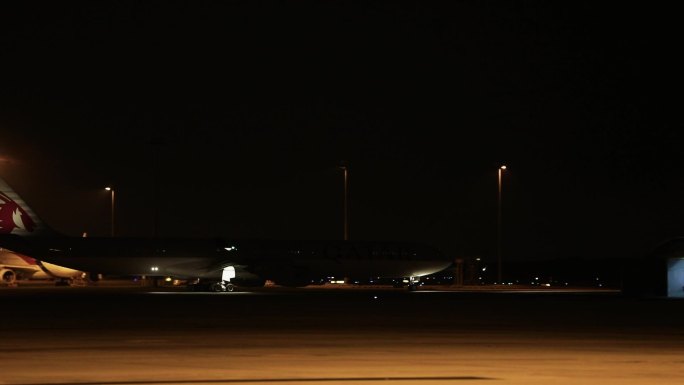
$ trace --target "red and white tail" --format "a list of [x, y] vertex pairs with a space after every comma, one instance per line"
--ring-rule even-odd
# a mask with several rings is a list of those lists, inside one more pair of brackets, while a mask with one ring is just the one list
[[24, 201], [1, 177], [0, 179], [0, 234], [14, 234], [22, 236], [28, 236], [43, 235], [47, 233], [52, 233], [52, 230], [47, 227]]

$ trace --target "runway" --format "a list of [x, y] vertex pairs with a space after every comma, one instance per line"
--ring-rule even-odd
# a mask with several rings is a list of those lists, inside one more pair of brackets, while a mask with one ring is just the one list
[[0, 384], [253, 384], [290, 383], [325, 384], [476, 384], [491, 383], [514, 384], [680, 384], [684, 378], [684, 334], [681, 323], [684, 305], [682, 301], [658, 299], [630, 299], [614, 293], [471, 293], [432, 291], [406, 292], [399, 290], [280, 290], [275, 288], [243, 293], [194, 293], [117, 288], [40, 288], [0, 290], [3, 313], [0, 323]]

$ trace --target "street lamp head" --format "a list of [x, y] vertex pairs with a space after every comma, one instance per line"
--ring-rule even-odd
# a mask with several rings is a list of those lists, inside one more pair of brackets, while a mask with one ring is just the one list
[[503, 165], [499, 168], [502, 170], [506, 170], [507, 168], [507, 166], [505, 165]]
[[105, 187], [106, 192], [107, 191], [111, 191], [113, 189], [110, 187]]

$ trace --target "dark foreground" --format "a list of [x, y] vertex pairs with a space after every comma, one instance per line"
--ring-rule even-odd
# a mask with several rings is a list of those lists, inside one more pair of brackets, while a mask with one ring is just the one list
[[39, 288], [9, 289], [0, 289], [0, 384], [238, 384], [243, 383], [374, 384], [379, 382], [409, 384], [490, 383], [521, 384], [681, 384], [684, 379], [684, 302], [660, 299], [628, 299], [614, 293], [478, 293], [384, 290], [299, 290], [263, 289], [256, 293], [188, 293], [171, 290], [156, 292], [125, 288]]

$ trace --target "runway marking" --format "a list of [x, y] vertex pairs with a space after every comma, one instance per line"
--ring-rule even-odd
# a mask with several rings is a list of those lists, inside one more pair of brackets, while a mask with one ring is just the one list
[[212, 295], [232, 295], [230, 296], [239, 295], [253, 295], [257, 293], [245, 291], [233, 292], [212, 292], [208, 291], [204, 292], [196, 292], [174, 291], [153, 291], [151, 292], [144, 292], [144, 294], [155, 295], [201, 295], [205, 296]]
[[272, 378], [250, 379], [236, 379], [174, 380], [166, 381], [162, 380], [142, 381], [107, 381], [85, 382], [56, 382], [34, 383], [21, 383], [16, 385], [150, 385], [173, 384], [220, 384], [225, 383], [230, 384], [253, 383], [300, 383], [304, 382], [308, 383], [323, 382], [373, 382], [396, 381], [460, 381], [483, 380], [495, 380], [495, 378], [488, 377], [468, 376], [440, 376], [434, 377], [422, 376], [416, 377], [333, 377], [311, 378]]
[[467, 289], [457, 290], [442, 290], [420, 289], [409, 293], [414, 294], [443, 293], [462, 293], [473, 294], [471, 293], [515, 294], [519, 293], [522, 294], [616, 294], [621, 293], [621, 290], [605, 289], [537, 289], [539, 290], [531, 289], [507, 289], [485, 290], [471, 290]]

